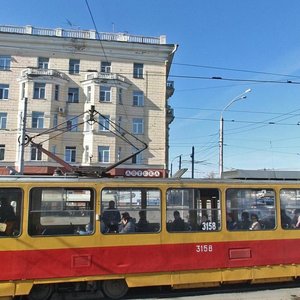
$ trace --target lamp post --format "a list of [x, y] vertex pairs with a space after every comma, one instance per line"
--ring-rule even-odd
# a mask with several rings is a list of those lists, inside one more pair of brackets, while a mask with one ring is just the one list
[[219, 174], [220, 178], [222, 177], [223, 169], [223, 155], [224, 137], [224, 124], [223, 113], [235, 102], [239, 100], [245, 99], [247, 97], [246, 94], [252, 91], [250, 90], [252, 89], [247, 89], [241, 94], [232, 99], [223, 109], [221, 112], [220, 118], [220, 122], [219, 141]]

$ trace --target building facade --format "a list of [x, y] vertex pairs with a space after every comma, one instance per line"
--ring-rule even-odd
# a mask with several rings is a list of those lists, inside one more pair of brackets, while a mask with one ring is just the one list
[[8, 174], [14, 170], [27, 174], [51, 174], [58, 167], [65, 171], [53, 156], [44, 154], [48, 151], [74, 167], [94, 170], [106, 168], [131, 156], [132, 157], [109, 171], [111, 175], [126, 176], [161, 177], [167, 176], [168, 158], [169, 125], [174, 118], [173, 111], [168, 102], [174, 91], [174, 84], [167, 79], [177, 45], [167, 44], [165, 35], [157, 38], [111, 33], [97, 33], [93, 31], [86, 31], [36, 28], [31, 26], [20, 27], [10, 26], [0, 26], [0, 174]]

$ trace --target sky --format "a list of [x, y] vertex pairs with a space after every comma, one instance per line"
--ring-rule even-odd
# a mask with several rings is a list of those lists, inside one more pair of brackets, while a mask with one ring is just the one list
[[[300, 0], [294, 0], [121, 0], [25, 0], [1, 0], [0, 20], [2, 25], [34, 26], [47, 28], [84, 29], [95, 29], [86, 4], [88, 3], [99, 32], [126, 32], [132, 34], [156, 37], [162, 35], [167, 35], [167, 44], [179, 44], [168, 79], [174, 81], [175, 92], [168, 102], [174, 108], [175, 119], [170, 126], [170, 162], [175, 173], [179, 166], [179, 156], [181, 155], [181, 167], [189, 169], [185, 176], [191, 176], [191, 160], [192, 146], [195, 150], [195, 170], [194, 177], [218, 177], [219, 163], [219, 126], [221, 113], [224, 119], [224, 171], [239, 169], [266, 169], [300, 171]], [[247, 89], [251, 89], [246, 98], [235, 101], [224, 111], [225, 107]]]

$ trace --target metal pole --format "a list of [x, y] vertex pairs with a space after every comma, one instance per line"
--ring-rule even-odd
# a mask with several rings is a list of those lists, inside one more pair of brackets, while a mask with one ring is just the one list
[[20, 116], [21, 126], [20, 130], [21, 129], [19, 140], [19, 148], [18, 167], [18, 171], [21, 176], [24, 172], [24, 152], [25, 144], [26, 128], [27, 110], [27, 106], [28, 98], [24, 97], [26, 98], [23, 98], [23, 105], [22, 110]]
[[221, 178], [223, 171], [223, 154], [224, 136], [224, 131], [223, 133], [224, 127], [224, 120], [222, 115], [221, 114], [220, 123], [219, 140], [219, 174], [220, 178]]
[[223, 155], [224, 137], [224, 124], [223, 113], [235, 102], [246, 98], [245, 94], [251, 92], [251, 89], [247, 89], [241, 94], [232, 99], [224, 108], [221, 112], [220, 121], [219, 143], [219, 174], [220, 178], [222, 177], [223, 169]]
[[194, 146], [192, 146], [191, 163], [192, 161], [192, 178], [194, 178]]

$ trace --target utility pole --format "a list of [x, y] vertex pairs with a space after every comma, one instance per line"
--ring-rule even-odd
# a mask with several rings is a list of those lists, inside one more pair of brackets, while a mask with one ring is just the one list
[[192, 146], [191, 160], [192, 164], [192, 178], [194, 178], [194, 163], [195, 165], [194, 156], [194, 146]]
[[27, 106], [28, 98], [24, 96], [22, 105], [23, 103], [22, 109], [20, 115], [20, 127], [19, 146], [18, 166], [18, 171], [21, 176], [24, 172], [24, 152], [25, 144], [26, 128], [27, 110]]

